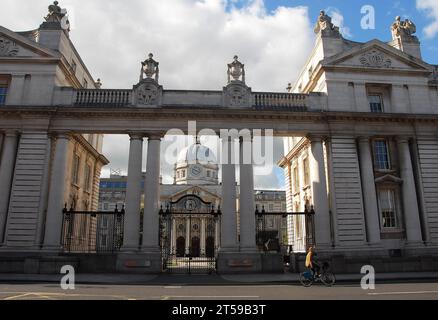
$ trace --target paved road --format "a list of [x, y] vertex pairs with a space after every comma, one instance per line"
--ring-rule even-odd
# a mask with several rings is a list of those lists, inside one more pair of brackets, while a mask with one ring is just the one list
[[57, 284], [0, 284], [0, 300], [287, 300], [334, 299], [357, 300], [382, 299], [415, 299], [438, 300], [438, 283], [415, 283], [393, 283], [377, 284], [375, 291], [364, 291], [356, 284], [339, 284], [331, 288], [327, 288], [320, 285], [316, 285], [310, 288], [304, 288], [298, 285], [215, 285], [176, 285], [172, 286], [154, 285], [143, 285], [135, 286], [121, 285], [117, 286], [111, 285], [77, 285], [75, 290], [63, 291]]

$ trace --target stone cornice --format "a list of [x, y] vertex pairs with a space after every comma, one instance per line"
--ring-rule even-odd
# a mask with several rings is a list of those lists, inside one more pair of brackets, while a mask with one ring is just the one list
[[170, 107], [156, 108], [142, 108], [124, 107], [116, 108], [70, 107], [33, 107], [1, 106], [0, 113], [1, 118], [6, 119], [9, 117], [21, 119], [24, 116], [46, 116], [52, 120], [57, 119], [74, 118], [79, 119], [88, 118], [97, 118], [102, 120], [114, 118], [130, 120], [133, 119], [153, 119], [157, 121], [167, 119], [181, 120], [236, 119], [240, 120], [247, 119], [263, 122], [267, 120], [279, 120], [287, 123], [291, 120], [317, 122], [321, 123], [354, 122], [395, 123], [414, 123], [418, 122], [425, 123], [438, 123], [438, 115], [430, 114], [374, 113], [323, 111], [296, 112], [263, 110], [226, 108], [174, 108]]

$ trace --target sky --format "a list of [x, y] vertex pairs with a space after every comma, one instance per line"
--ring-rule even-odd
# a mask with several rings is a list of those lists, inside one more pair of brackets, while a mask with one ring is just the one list
[[[355, 41], [368, 41], [375, 38], [386, 41], [391, 40], [390, 26], [397, 15], [413, 20], [417, 26], [417, 35], [422, 43], [423, 60], [438, 65], [438, 0], [402, 0], [398, 1], [380, 0], [333, 0], [329, 1], [317, 0], [160, 0], [60, 0], [60, 6], [68, 10], [71, 27], [70, 37], [93, 76], [102, 79], [103, 88], [130, 88], [138, 81], [140, 62], [146, 59], [149, 52], [154, 53], [154, 58], [160, 62], [160, 83], [167, 89], [201, 89], [220, 90], [226, 83], [226, 65], [236, 53], [246, 66], [247, 84], [255, 91], [269, 91], [284, 92], [289, 82], [294, 82], [312, 49], [315, 37], [313, 27], [320, 10], [324, 10], [331, 16], [345, 38]], [[15, 31], [36, 30], [47, 13], [48, 0], [1, 0], [0, 25]], [[121, 169], [125, 174], [128, 161], [129, 142], [127, 136], [106, 136], [103, 152], [112, 163], [102, 173], [107, 177], [111, 169]], [[284, 177], [280, 168], [274, 168], [271, 175], [255, 175], [255, 188], [284, 188]], [[365, 13], [360, 11], [371, 8], [375, 11], [375, 27], [370, 29], [364, 29], [361, 24]], [[162, 174], [164, 183], [172, 183], [172, 164], [163, 164]], [[275, 140], [274, 160], [278, 160], [283, 152], [281, 141]]]

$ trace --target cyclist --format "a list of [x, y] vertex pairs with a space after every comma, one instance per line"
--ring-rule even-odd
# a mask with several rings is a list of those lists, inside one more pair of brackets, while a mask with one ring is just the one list
[[314, 249], [315, 248], [311, 246], [308, 250], [307, 257], [306, 255], [305, 267], [311, 269], [313, 273], [314, 277], [319, 277], [319, 272], [321, 268], [319, 264], [316, 259], [316, 253]]

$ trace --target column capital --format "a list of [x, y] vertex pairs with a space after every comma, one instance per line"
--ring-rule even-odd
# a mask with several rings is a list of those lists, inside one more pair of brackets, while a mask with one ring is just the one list
[[145, 134], [142, 132], [128, 132], [129, 137], [130, 135], [130, 140], [143, 140]]
[[48, 136], [49, 135], [55, 138], [60, 139], [70, 139], [72, 137], [73, 133], [69, 131], [50, 131], [52, 132], [48, 132]]
[[160, 131], [155, 131], [157, 132], [147, 132], [143, 135], [145, 136], [150, 140], [161, 140], [165, 135], [165, 133]]
[[397, 136], [396, 138], [396, 142], [399, 144], [408, 144], [410, 141], [412, 137], [406, 136]]
[[327, 138], [327, 135], [319, 134], [309, 134], [305, 136], [307, 137], [306, 138], [312, 143], [318, 142], [321, 143]]
[[370, 143], [371, 139], [371, 136], [367, 136], [363, 135], [364, 136], [359, 136], [356, 138], [359, 143]]
[[4, 136], [7, 137], [17, 137], [19, 135], [19, 131], [18, 130], [14, 130], [6, 129], [8, 130], [4, 130]]

